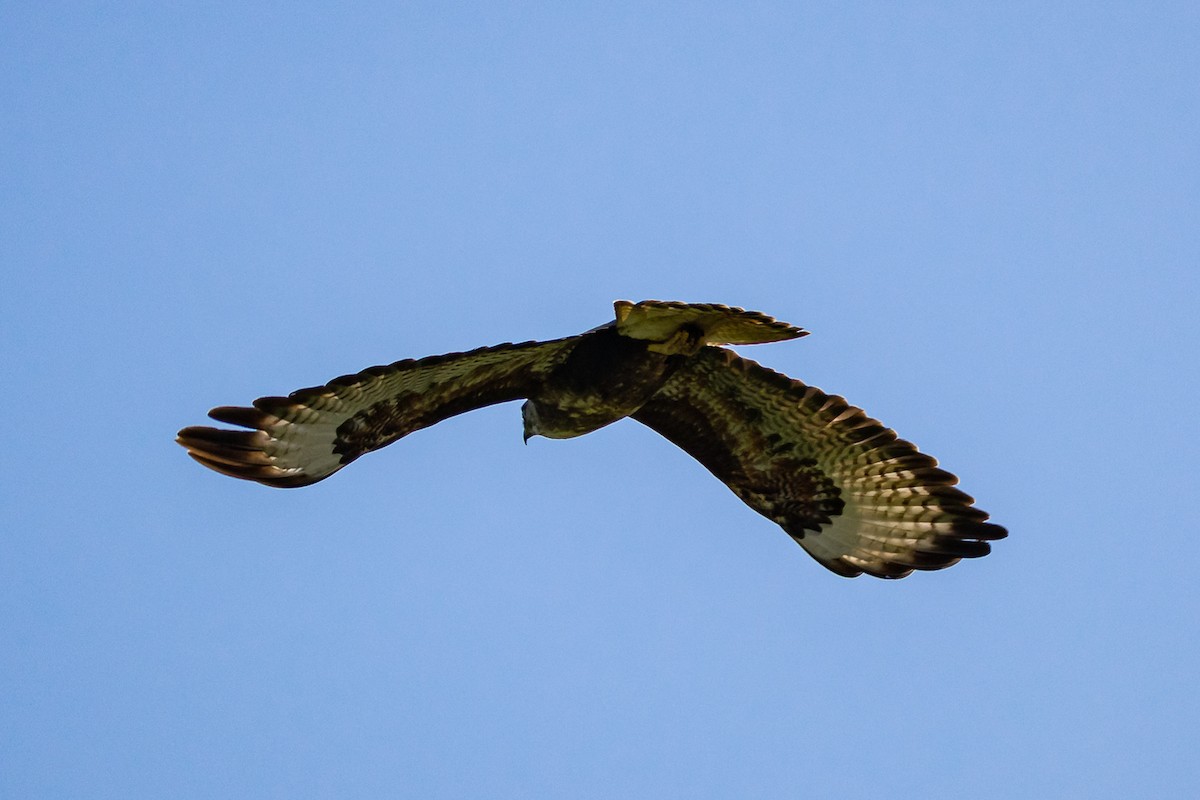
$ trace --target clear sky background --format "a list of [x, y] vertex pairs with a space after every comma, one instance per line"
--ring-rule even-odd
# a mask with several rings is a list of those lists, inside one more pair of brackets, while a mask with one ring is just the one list
[[[1195, 410], [1200, 381], [1200, 7], [1193, 3], [355, 4], [79, 4], [0, 4], [0, 378], [6, 403], [0, 477], [0, 796], [7, 798], [699, 797], [1195, 797], [1200, 788]], [[420, 432], [314, 487], [286, 492], [221, 477], [189, 461], [172, 437], [215, 405], [239, 404], [396, 359], [578, 332], [608, 320], [614, 298], [716, 301], [761, 310], [814, 331], [811, 337], [742, 353], [855, 402], [939, 459], [1011, 534], [988, 558], [895, 582], [835, 577], [665, 440], [629, 421], [575, 441], [522, 443], [518, 405], [496, 406]]]

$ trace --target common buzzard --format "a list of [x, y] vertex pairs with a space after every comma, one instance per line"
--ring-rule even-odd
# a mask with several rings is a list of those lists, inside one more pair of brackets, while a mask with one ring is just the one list
[[721, 346], [783, 341], [807, 335], [804, 330], [759, 313], [716, 304], [617, 301], [615, 320], [582, 334], [555, 340], [501, 345], [378, 366], [282, 397], [262, 397], [250, 407], [217, 407], [208, 416], [249, 431], [197, 426], [181, 429], [176, 440], [201, 464], [224, 474], [277, 487], [299, 487], [322, 480], [364, 454], [452, 416], [492, 404], [523, 398], [524, 437], [572, 438], [629, 416], [653, 429], [693, 456], [755, 511], [777, 523], [815, 559], [838, 575], [901, 578], [916, 570], [936, 570], [990, 552], [989, 542], [1007, 536], [956, 484], [956, 476], [937, 467], [937, 461], [842, 399], [763, 367]]

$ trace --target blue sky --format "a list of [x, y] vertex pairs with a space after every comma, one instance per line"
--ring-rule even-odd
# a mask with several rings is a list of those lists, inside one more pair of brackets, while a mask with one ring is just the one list
[[[1194, 3], [462, 4], [5, 4], [0, 7], [0, 360], [8, 408], [0, 490], [0, 796], [48, 798], [271, 797], [1192, 797], [1200, 788], [1196, 758], [1197, 480], [1191, 445], [1200, 336], [1200, 16]], [[420, 432], [312, 488], [278, 492], [200, 469], [171, 440], [212, 407], [290, 391], [377, 363], [495, 343], [567, 335], [606, 321], [616, 298], [715, 301], [758, 309], [814, 331], [811, 337], [742, 353], [855, 402], [939, 459], [1011, 534], [988, 558], [896, 582], [834, 577], [668, 442], [629, 421], [575, 441], [522, 443], [518, 406], [495, 406]]]

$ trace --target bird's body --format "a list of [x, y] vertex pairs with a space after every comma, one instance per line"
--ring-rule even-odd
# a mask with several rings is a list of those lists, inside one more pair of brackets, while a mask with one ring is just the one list
[[605, 326], [578, 338], [530, 396], [523, 409], [526, 436], [541, 435], [550, 438], [571, 438], [591, 432], [633, 414], [649, 400], [682, 362], [680, 356], [650, 351], [650, 343], [620, 335], [614, 326]]
[[251, 429], [239, 431], [197, 426], [181, 430], [178, 440], [198, 462], [222, 473], [279, 487], [303, 486], [325, 478], [363, 454], [454, 415], [499, 402], [523, 399], [524, 437], [572, 438], [629, 416], [655, 430], [695, 457], [749, 506], [778, 524], [820, 562], [838, 574], [902, 577], [915, 569], [936, 569], [989, 552], [988, 542], [1007, 534], [956, 487], [956, 477], [936, 467], [936, 461], [844, 401], [743, 359], [721, 344], [749, 344], [798, 338], [806, 332], [761, 314], [713, 304], [618, 301], [615, 321], [574, 337], [485, 348], [376, 367], [283, 397], [262, 397], [251, 407], [219, 407], [209, 413], [214, 419]]

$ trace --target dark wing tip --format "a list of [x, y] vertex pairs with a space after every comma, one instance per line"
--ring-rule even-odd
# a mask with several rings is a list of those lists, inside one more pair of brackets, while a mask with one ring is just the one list
[[191, 426], [181, 430], [177, 436], [176, 441], [190, 452], [203, 454], [207, 459], [235, 466], [266, 466], [272, 463], [270, 458], [263, 449], [267, 435], [260, 431], [240, 431], [226, 430], [202, 426]]
[[[961, 519], [955, 522], [954, 529], [955, 533], [968, 538], [990, 541], [1000, 540], [1009, 536], [1006, 528], [998, 524], [975, 520]], [[985, 513], [984, 519], [988, 518]]]
[[319, 480], [305, 475], [294, 476], [281, 474], [279, 468], [267, 466], [233, 465], [206, 457], [204, 454], [189, 450], [188, 455], [204, 466], [214, 471], [227, 476], [255, 482], [275, 488], [296, 488], [309, 485]]
[[910, 552], [901, 557], [890, 559], [884, 564], [883, 574], [867, 570], [878, 577], [893, 578], [904, 577], [914, 571], [933, 571], [948, 568], [963, 559], [981, 558], [991, 553], [990, 542], [1007, 537], [1007, 530], [999, 525], [983, 521], [987, 519], [987, 513], [973, 507], [957, 509], [945, 509], [959, 515], [953, 521], [949, 532], [936, 534], [915, 544]]
[[189, 456], [209, 469], [231, 477], [252, 481], [279, 488], [292, 488], [313, 484], [324, 477], [290, 473], [275, 465], [274, 461], [264, 448], [270, 437], [262, 430], [239, 431], [219, 429], [206, 426], [190, 426], [182, 429], [177, 433], [176, 442], [187, 450]]

